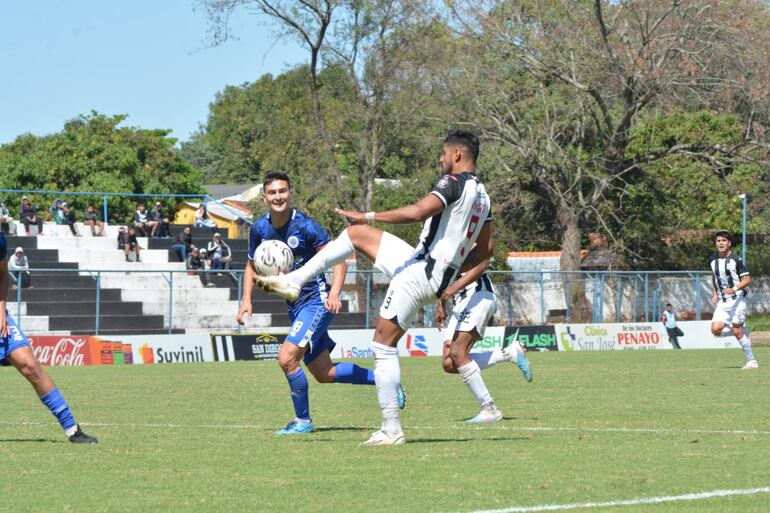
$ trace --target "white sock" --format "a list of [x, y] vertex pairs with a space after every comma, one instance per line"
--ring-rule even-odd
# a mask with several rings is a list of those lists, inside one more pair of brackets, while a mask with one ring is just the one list
[[374, 370], [375, 386], [383, 418], [381, 430], [388, 434], [395, 434], [401, 432], [400, 413], [398, 402], [398, 388], [400, 384], [400, 366], [397, 348], [384, 345], [373, 341], [371, 347], [374, 357]]
[[501, 350], [499, 348], [492, 351], [478, 352], [470, 353], [470, 357], [478, 366], [481, 371], [492, 366], [499, 362], [504, 360], [505, 358]]
[[461, 377], [470, 390], [475, 399], [483, 406], [487, 405], [493, 402], [493, 400], [482, 378], [480, 369], [477, 363], [473, 360], [469, 363], [461, 366], [457, 369]]
[[722, 337], [734, 335], [731, 327], [729, 326], [725, 326], [722, 330], [720, 336]]
[[755, 360], [749, 338], [744, 334], [743, 338], [739, 339], [738, 341], [747, 360], [748, 361]]
[[301, 267], [287, 275], [291, 280], [300, 285], [305, 284], [323, 272], [337, 264], [345, 261], [355, 250], [346, 228], [337, 238], [329, 243], [319, 252]]

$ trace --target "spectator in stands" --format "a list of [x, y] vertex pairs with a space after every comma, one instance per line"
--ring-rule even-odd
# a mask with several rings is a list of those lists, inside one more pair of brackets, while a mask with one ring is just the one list
[[32, 206], [28, 197], [23, 195], [22, 199], [22, 203], [20, 207], [20, 219], [24, 225], [27, 236], [30, 236], [30, 224], [35, 224], [38, 228], [38, 235], [43, 235], [43, 220], [38, 214], [37, 210]]
[[191, 228], [187, 225], [176, 237], [176, 242], [170, 246], [170, 249], [176, 252], [182, 262], [186, 262], [189, 254], [194, 247], [191, 235]]
[[[31, 287], [31, 276], [29, 270], [29, 264], [28, 259], [24, 253], [22, 247], [17, 247], [13, 255], [9, 258], [8, 263], [9, 276], [12, 283], [13, 283], [12, 288], [15, 289], [20, 285], [22, 289]], [[21, 284], [18, 283], [19, 275], [21, 278]]]
[[208, 243], [207, 251], [211, 261], [211, 270], [229, 270], [231, 265], [232, 257], [232, 253], [228, 244], [221, 239], [221, 235], [218, 233], [213, 234], [213, 240]]
[[137, 203], [137, 209], [134, 215], [134, 227], [136, 231], [142, 235], [140, 236], [148, 237], [150, 236], [152, 224], [148, 221], [148, 213], [145, 208], [145, 204], [142, 202]]
[[10, 235], [13, 227], [13, 220], [6, 206], [3, 202], [0, 202], [0, 228], [5, 235]]
[[163, 216], [160, 202], [156, 202], [153, 209], [149, 212], [149, 221], [157, 223], [153, 226], [152, 233], [152, 237], [165, 238], [170, 238], [170, 221], [168, 217]]
[[205, 204], [201, 203], [198, 209], [195, 214], [195, 218], [194, 227], [203, 227], [216, 228], [216, 222], [212, 219], [209, 218], [208, 212]]
[[76, 217], [74, 211], [70, 209], [69, 204], [65, 202], [61, 204], [61, 209], [62, 223], [58, 224], [67, 224], [73, 236], [79, 237], [75, 224], [76, 224]]
[[58, 225], [65, 224], [64, 219], [64, 212], [63, 207], [64, 201], [57, 197], [49, 208], [49, 212], [51, 215], [51, 219]]
[[135, 228], [131, 227], [126, 231], [124, 227], [120, 227], [118, 235], [118, 249], [123, 250], [125, 255], [126, 262], [131, 262], [129, 255], [130, 252], [134, 252], [136, 262], [141, 262], [140, 253], [141, 248], [138, 241]]
[[193, 248], [189, 256], [188, 256], [186, 264], [187, 270], [198, 274], [202, 284], [207, 287], [211, 287], [215, 285], [210, 282], [208, 273], [200, 272], [206, 270], [206, 251]]
[[[90, 229], [93, 236], [102, 236], [104, 229], [104, 223], [99, 219], [98, 214], [93, 204], [89, 204], [86, 211], [83, 216], [84, 218], [84, 225], [90, 226]], [[96, 230], [98, 227], [98, 231]]]

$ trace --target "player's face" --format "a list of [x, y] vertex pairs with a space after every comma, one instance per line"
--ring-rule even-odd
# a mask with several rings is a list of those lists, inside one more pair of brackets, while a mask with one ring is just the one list
[[731, 243], [729, 239], [725, 237], [720, 236], [715, 238], [715, 245], [718, 252], [723, 253], [727, 251], [731, 248]]
[[265, 186], [263, 193], [263, 200], [272, 213], [281, 213], [285, 211], [289, 208], [289, 203], [292, 196], [292, 191], [286, 181], [280, 180], [275, 180]]

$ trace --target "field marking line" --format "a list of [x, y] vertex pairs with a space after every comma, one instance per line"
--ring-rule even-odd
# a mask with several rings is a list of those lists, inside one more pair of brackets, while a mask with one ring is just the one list
[[[758, 430], [728, 430], [708, 429], [648, 428], [615, 427], [597, 428], [586, 427], [518, 426], [508, 426], [496, 424], [481, 426], [474, 426], [463, 424], [449, 424], [445, 426], [404, 426], [406, 430], [461, 430], [494, 431], [529, 432], [592, 432], [596, 433], [665, 434], [680, 434], [684, 435], [695, 434], [738, 435], [770, 435], [770, 431]], [[197, 429], [272, 430], [276, 429], [276, 425], [236, 424], [204, 424], [200, 425], [169, 423], [146, 423], [142, 424], [132, 423], [80, 422], [82, 426], [103, 427], [128, 427], [174, 429]], [[355, 425], [327, 425], [317, 426], [319, 430], [349, 429], [376, 430], [379, 426], [371, 425], [367, 426]], [[35, 425], [41, 425], [45, 423], [34, 421], [0, 421], [0, 425], [16, 425], [20, 426]]]
[[723, 489], [670, 496], [643, 497], [621, 500], [564, 504], [556, 504], [522, 507], [511, 507], [499, 509], [471, 511], [467, 513], [531, 513], [549, 511], [561, 511], [581, 509], [589, 509], [609, 507], [642, 505], [675, 502], [704, 500], [713, 498], [735, 496], [744, 496], [770, 493], [770, 486], [746, 489]]

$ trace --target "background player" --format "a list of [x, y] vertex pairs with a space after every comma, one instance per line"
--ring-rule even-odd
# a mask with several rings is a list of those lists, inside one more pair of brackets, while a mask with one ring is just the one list
[[[343, 261], [353, 250], [358, 250], [374, 262], [376, 268], [392, 278], [381, 308], [371, 346], [375, 361], [375, 380], [383, 421], [381, 429], [373, 434], [363, 445], [400, 445], [406, 441], [401, 427], [397, 396], [400, 385], [400, 370], [397, 343], [412, 323], [421, 307], [434, 302], [452, 281], [459, 271], [470, 270], [492, 254], [491, 223], [485, 222], [490, 210], [490, 201], [484, 187], [475, 174], [479, 148], [478, 138], [468, 131], [453, 131], [445, 139], [439, 162], [444, 174], [435, 181], [429, 194], [414, 204], [389, 211], [364, 213], [337, 209], [338, 213], [348, 218], [352, 224], [301, 269], [285, 275], [265, 277], [254, 275], [255, 282], [261, 287], [289, 299], [298, 298], [302, 285], [324, 270]], [[425, 223], [416, 249], [389, 233], [367, 225], [375, 221], [391, 224]]]
[[55, 416], [71, 442], [76, 443], [97, 443], [97, 439], [84, 433], [76, 422], [68, 405], [59, 390], [51, 379], [43, 370], [33, 352], [28, 339], [5, 309], [9, 282], [7, 252], [7, 243], [4, 236], [0, 231], [0, 364], [6, 365], [11, 364], [29, 381], [43, 403], [51, 412]]
[[753, 354], [748, 332], [748, 328], [744, 328], [746, 308], [747, 287], [751, 281], [748, 270], [740, 258], [732, 254], [732, 238], [728, 231], [720, 231], [715, 234], [715, 246], [717, 251], [709, 257], [709, 265], [711, 269], [713, 290], [712, 301], [716, 306], [712, 319], [711, 330], [715, 336], [725, 336], [734, 335], [741, 347], [746, 358], [745, 370], [758, 368], [758, 364]]
[[[279, 430], [275, 434], [299, 434], [311, 432], [313, 427], [309, 409], [308, 380], [300, 364], [301, 359], [319, 383], [348, 383], [360, 385], [374, 385], [374, 372], [351, 363], [332, 363], [330, 353], [335, 346], [327, 331], [336, 313], [342, 308], [339, 294], [345, 279], [347, 267], [344, 261], [334, 266], [331, 288], [327, 283], [323, 272], [318, 272], [303, 286], [297, 298], [288, 302], [288, 311], [292, 324], [290, 331], [278, 353], [278, 362], [289, 383], [296, 418], [284, 428]], [[237, 317], [238, 322], [243, 324], [243, 315], [252, 316], [253, 268], [251, 264], [256, 249], [263, 240], [280, 240], [288, 245], [294, 256], [294, 269], [300, 268], [330, 241], [327, 231], [310, 217], [292, 208], [290, 204], [293, 193], [289, 176], [285, 173], [273, 172], [266, 175], [263, 182], [263, 200], [270, 211], [252, 224], [249, 237], [248, 263], [245, 270], [243, 295]], [[399, 390], [399, 406], [403, 408], [405, 399], [403, 390]]]
[[481, 407], [480, 413], [467, 421], [473, 423], [486, 423], [500, 421], [503, 417], [501, 411], [497, 408], [481, 376], [481, 371], [501, 361], [515, 362], [528, 382], [532, 380], [532, 373], [524, 350], [516, 339], [501, 349], [484, 352], [471, 353], [474, 344], [483, 337], [484, 332], [496, 309], [496, 294], [490, 278], [485, 272], [489, 261], [485, 261], [464, 274], [455, 282], [446, 289], [437, 303], [436, 318], [438, 328], [442, 328], [446, 317], [443, 302], [453, 297], [453, 312], [444, 335], [442, 362], [445, 372], [459, 374]]

